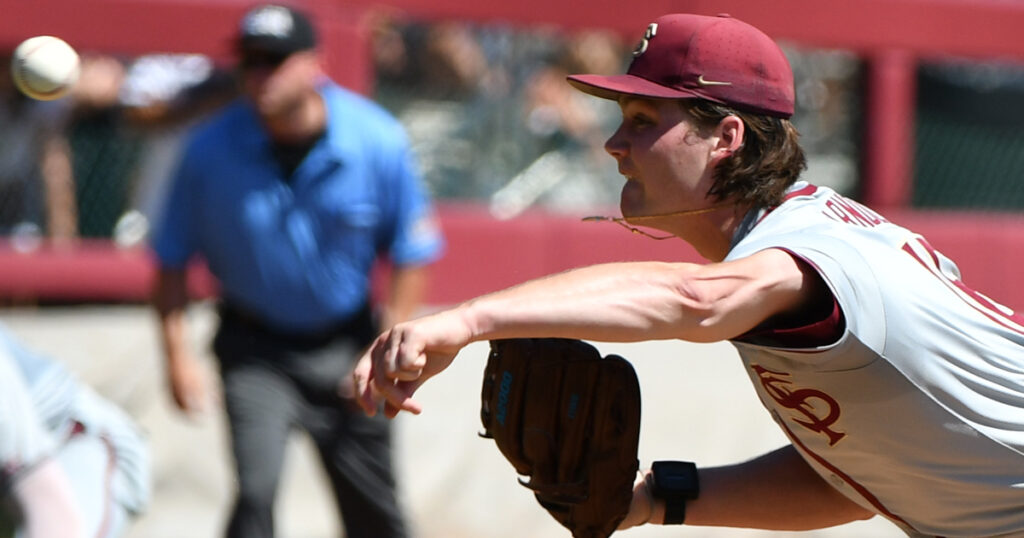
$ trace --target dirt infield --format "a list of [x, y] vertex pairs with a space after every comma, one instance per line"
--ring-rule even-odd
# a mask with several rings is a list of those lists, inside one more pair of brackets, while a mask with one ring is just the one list
[[[134, 525], [127, 538], [212, 538], [219, 535], [232, 490], [224, 415], [218, 410], [192, 420], [175, 413], [165, 390], [154, 315], [143, 306], [12, 308], [0, 311], [0, 319], [32, 347], [65, 361], [79, 376], [125, 407], [148, 430], [154, 455], [154, 501], [148, 512]], [[517, 484], [515, 474], [490, 441], [477, 437], [480, 375], [486, 358], [486, 344], [469, 345], [449, 371], [424, 386], [418, 397], [426, 408], [422, 415], [396, 418], [397, 456], [403, 495], [418, 538], [565, 538], [568, 533], [535, 504], [530, 492]], [[726, 463], [748, 458], [782, 445], [786, 441], [756, 399], [729, 344], [691, 344], [673, 341], [636, 344], [597, 344], [602, 353], [617, 353], [633, 361], [641, 382], [644, 409], [640, 443], [640, 464], [647, 465], [654, 459], [690, 459], [705, 464]], [[338, 536], [338, 522], [308, 440], [298, 437], [292, 443], [277, 510], [278, 535], [284, 538], [322, 538]], [[617, 534], [626, 537], [761, 537], [884, 538], [904, 536], [887, 521], [876, 519], [814, 532], [782, 533], [728, 529], [647, 527]], [[189, 312], [194, 344], [205, 359], [214, 316], [209, 305], [199, 304]]]

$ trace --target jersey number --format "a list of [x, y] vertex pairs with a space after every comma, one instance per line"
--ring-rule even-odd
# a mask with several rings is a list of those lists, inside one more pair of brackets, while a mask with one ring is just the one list
[[1024, 316], [970, 288], [961, 281], [959, 273], [952, 262], [936, 250], [921, 235], [916, 235], [903, 245], [903, 250], [909, 254], [930, 272], [939, 279], [960, 298], [974, 309], [1000, 325], [1016, 332], [1024, 334]]

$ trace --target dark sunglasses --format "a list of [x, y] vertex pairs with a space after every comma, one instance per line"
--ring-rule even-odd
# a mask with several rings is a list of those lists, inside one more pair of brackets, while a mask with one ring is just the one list
[[240, 60], [239, 64], [239, 68], [243, 70], [268, 69], [274, 69], [281, 65], [288, 57], [288, 54], [260, 53], [254, 53], [250, 52], [243, 55]]

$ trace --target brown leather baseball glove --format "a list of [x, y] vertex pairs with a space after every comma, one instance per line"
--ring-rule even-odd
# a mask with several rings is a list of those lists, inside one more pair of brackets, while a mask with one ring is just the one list
[[481, 435], [494, 440], [502, 453], [522, 476], [520, 483], [534, 491], [537, 501], [576, 538], [608, 538], [628, 512], [639, 462], [637, 457], [641, 401], [638, 381], [632, 365], [620, 356], [612, 355], [602, 358], [597, 349], [578, 339], [494, 339], [483, 379], [481, 418], [484, 429]]

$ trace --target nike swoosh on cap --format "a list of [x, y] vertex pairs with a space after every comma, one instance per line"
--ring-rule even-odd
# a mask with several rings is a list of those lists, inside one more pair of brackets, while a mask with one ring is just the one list
[[703, 74], [699, 75], [697, 80], [698, 84], [705, 86], [729, 86], [733, 84], [731, 82], [723, 81], [713, 81], [705, 80]]

